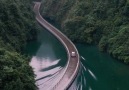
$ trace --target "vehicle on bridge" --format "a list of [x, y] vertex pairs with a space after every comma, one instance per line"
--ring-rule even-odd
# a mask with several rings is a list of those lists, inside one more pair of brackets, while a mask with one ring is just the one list
[[76, 57], [76, 54], [73, 50], [71, 53], [71, 57]]

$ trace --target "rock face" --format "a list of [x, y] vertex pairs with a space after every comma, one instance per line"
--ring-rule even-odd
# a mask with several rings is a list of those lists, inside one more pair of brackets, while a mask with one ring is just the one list
[[83, 0], [44, 0], [41, 2], [43, 2], [41, 11], [43, 16], [52, 20], [57, 21], [59, 22], [57, 23], [61, 23], [61, 27], [62, 31], [63, 32], [72, 40], [75, 42], [86, 43], [90, 44], [94, 44], [98, 45], [99, 49], [102, 51], [108, 52], [109, 53], [114, 57], [118, 59], [124, 61], [122, 62], [128, 63], [129, 61], [129, 36], [128, 38], [129, 32], [129, 0]]

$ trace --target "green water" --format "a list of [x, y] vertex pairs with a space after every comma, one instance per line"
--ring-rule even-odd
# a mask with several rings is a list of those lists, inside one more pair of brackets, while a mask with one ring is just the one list
[[55, 61], [53, 60], [61, 59], [60, 61], [60, 65], [58, 66], [64, 66], [66, 64], [67, 60], [67, 54], [64, 47], [63, 46], [54, 36], [45, 29], [41, 27], [40, 27], [41, 29], [38, 33], [38, 39], [35, 41], [28, 43], [26, 47], [26, 53], [33, 57], [34, 56], [42, 58], [46, 58], [48, 57], [51, 59], [49, 60]]
[[53, 82], [57, 81], [61, 72], [63, 72], [64, 68], [67, 62], [67, 54], [65, 48], [63, 46], [53, 35], [43, 28], [39, 26], [40, 27], [40, 31], [38, 33], [38, 37], [36, 41], [31, 42], [27, 44], [26, 49], [27, 50], [25, 50], [27, 54], [28, 54], [32, 57], [30, 63], [30, 67], [31, 65], [36, 76], [35, 78], [36, 82], [37, 87], [38, 85], [39, 90], [47, 90], [46, 88], [50, 87], [51, 86]]
[[[110, 57], [108, 54], [99, 52], [98, 48], [95, 46], [89, 46], [80, 44], [76, 44], [77, 47], [79, 51], [80, 55], [80, 56], [84, 57], [81, 60], [82, 66], [81, 70], [76, 82], [77, 83], [76, 88], [78, 87], [78, 89], [76, 90], [129, 90], [129, 65], [126, 65]], [[77, 89], [72, 89], [75, 90]], [[71, 88], [70, 90], [72, 90]]]
[[[99, 51], [96, 46], [91, 46], [79, 44], [76, 44], [76, 45], [81, 57], [81, 68], [78, 76], [73, 84], [70, 88], [69, 90], [129, 90], [129, 65], [126, 65], [110, 57], [108, 54], [99, 52]], [[32, 66], [32, 67], [36, 68], [37, 67], [41, 68], [35, 70], [36, 74], [40, 76], [40, 78], [42, 78], [41, 76], [42, 74], [40, 73], [45, 71], [41, 69], [45, 68], [43, 67], [38, 67], [43, 65], [40, 64], [42, 64], [46, 66], [47, 67], [46, 71], [59, 71], [54, 69], [54, 68], [58, 67], [62, 67], [62, 68], [66, 65], [67, 59], [67, 55], [64, 48], [60, 42], [52, 35], [47, 31], [45, 30], [40, 30], [38, 36], [38, 40], [33, 42], [28, 43], [26, 51], [28, 54], [32, 56], [32, 62], [33, 60], [35, 61]], [[43, 78], [47, 77], [48, 79], [52, 77], [51, 74], [52, 72], [46, 74], [46, 72], [44, 77]], [[59, 60], [59, 62], [52, 64], [55, 60], [56, 61]], [[44, 89], [40, 88], [40, 90], [46, 90], [48, 89]], [[42, 79], [39, 83], [44, 82]], [[50, 84], [55, 82], [53, 82], [51, 80]], [[49, 64], [48, 61], [48, 57], [49, 59]], [[34, 58], [35, 56], [36, 58], [36, 59]], [[43, 60], [43, 64], [42, 62]]]

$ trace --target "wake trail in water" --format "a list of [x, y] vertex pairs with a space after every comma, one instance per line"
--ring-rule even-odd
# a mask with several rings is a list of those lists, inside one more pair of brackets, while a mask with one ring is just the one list
[[84, 84], [86, 87], [86, 78], [84, 76]]
[[89, 86], [89, 90], [92, 90], [91, 86], [90, 88]]
[[86, 61], [86, 59], [82, 56], [81, 55], [82, 60]]
[[95, 80], [97, 80], [97, 78], [94, 73], [90, 70], [88, 68], [88, 71]]
[[84, 70], [87, 71], [86, 67], [84, 66], [82, 62], [81, 63], [81, 64]]

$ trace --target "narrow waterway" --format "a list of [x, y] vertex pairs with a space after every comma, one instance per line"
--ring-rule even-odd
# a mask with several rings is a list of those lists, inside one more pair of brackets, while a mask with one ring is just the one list
[[[81, 58], [81, 65], [79, 73], [77, 77], [72, 85], [69, 89], [70, 90], [129, 90], [129, 66], [122, 63], [110, 57], [108, 54], [99, 52], [99, 51], [96, 46], [91, 46], [80, 44], [76, 44], [77, 48], [79, 51]], [[36, 84], [39, 88], [41, 90], [46, 90], [56, 82], [60, 77], [67, 62], [67, 54], [64, 48], [60, 42], [52, 35], [47, 31], [45, 30], [40, 30], [38, 36], [38, 40], [33, 42], [28, 43], [26, 51], [28, 54], [32, 56], [32, 58], [30, 64], [34, 69], [34, 71], [36, 75], [35, 80], [36, 78]]]

